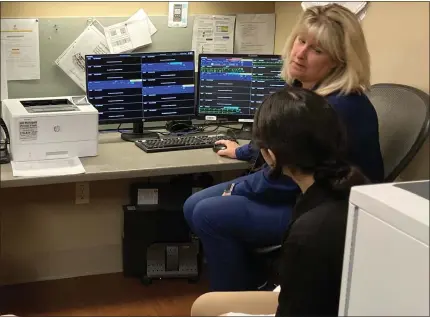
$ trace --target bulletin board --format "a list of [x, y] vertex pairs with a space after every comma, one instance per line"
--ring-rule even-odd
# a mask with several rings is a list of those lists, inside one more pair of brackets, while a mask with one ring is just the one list
[[[39, 18], [39, 25], [40, 69], [40, 80], [12, 81], [8, 81], [8, 98], [22, 98], [47, 97], [85, 95], [85, 92], [68, 77], [54, 62], [63, 52], [83, 31], [92, 19], [96, 19], [104, 26], [109, 26], [119, 22], [124, 22], [128, 17], [79, 17], [75, 18], [71, 17], [65, 18]], [[191, 50], [192, 42], [193, 20], [194, 16], [188, 16], [188, 26], [185, 28], [169, 28], [167, 24], [168, 21], [167, 16], [149, 16], [152, 22], [158, 30], [152, 37], [152, 44], [136, 50], [135, 52], [158, 52], [181, 51]]]

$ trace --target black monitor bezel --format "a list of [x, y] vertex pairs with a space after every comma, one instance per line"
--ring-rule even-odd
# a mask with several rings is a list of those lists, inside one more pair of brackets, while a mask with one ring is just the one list
[[166, 116], [162, 117], [140, 118], [130, 119], [128, 118], [124, 119], [104, 120], [100, 120], [100, 115], [98, 120], [99, 124], [109, 124], [134, 123], [163, 121], [178, 120], [190, 120], [195, 117], [196, 109], [196, 74], [195, 55], [194, 51], [191, 50], [187, 51], [176, 51], [154, 52], [137, 52], [129, 53], [107, 54], [91, 54], [85, 55], [85, 71], [86, 93], [87, 99], [89, 103], [88, 92], [88, 83], [87, 66], [88, 56], [94, 57], [119, 56], [140, 56], [157, 54], [186, 53], [191, 53], [193, 60], [194, 65], [193, 78], [194, 83], [195, 87], [194, 92], [194, 97], [193, 114], [188, 115]]
[[209, 117], [215, 117], [217, 121], [219, 120], [236, 121], [242, 123], [248, 123], [253, 122], [254, 115], [224, 115], [220, 116], [207, 114], [200, 114], [199, 110], [200, 92], [200, 86], [201, 64], [202, 58], [207, 57], [222, 57], [253, 58], [277, 58], [282, 59], [282, 56], [278, 54], [218, 54], [199, 54], [198, 60], [198, 64], [197, 81], [196, 79], [197, 86], [195, 90], [196, 94], [195, 111], [196, 118], [205, 120]]

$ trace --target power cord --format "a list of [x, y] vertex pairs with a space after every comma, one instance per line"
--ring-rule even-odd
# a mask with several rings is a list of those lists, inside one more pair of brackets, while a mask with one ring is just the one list
[[[217, 123], [205, 121], [203, 124], [193, 125], [194, 124], [188, 125], [183, 129], [175, 131], [176, 132], [168, 132], [160, 133], [161, 135], [166, 136], [183, 136], [195, 134], [200, 133], [212, 133], [218, 131], [220, 127], [222, 127], [221, 123]], [[215, 126], [212, 130], [208, 130], [208, 129], [213, 127], [214, 126]], [[179, 124], [183, 125], [183, 122]]]
[[171, 121], [167, 122], [165, 128], [168, 132], [166, 133], [162, 133], [162, 135], [178, 134], [182, 134], [195, 133], [203, 132], [203, 130], [200, 126], [194, 125], [193, 125], [191, 120], [189, 121]]
[[3, 130], [4, 131], [5, 139], [4, 140], [0, 140], [0, 164], [6, 164], [10, 162], [11, 158], [9, 151], [10, 137], [7, 127], [3, 119], [3, 118], [0, 117], [0, 126]]
[[[243, 129], [227, 126], [229, 124], [237, 124], [237, 122], [228, 122], [206, 121], [206, 120], [201, 124], [192, 124], [192, 122], [180, 121], [176, 122], [172, 121], [164, 126], [151, 127], [151, 129], [160, 129], [165, 128], [168, 132], [156, 132], [160, 136], [179, 136], [190, 135], [200, 133], [212, 133], [216, 132], [221, 128], [226, 128], [231, 131], [235, 130], [240, 131]], [[110, 129], [100, 129], [99, 131], [100, 133], [107, 132], [118, 132], [120, 133], [125, 132], [120, 130], [122, 123], [116, 128]], [[211, 128], [211, 130], [207, 130]]]

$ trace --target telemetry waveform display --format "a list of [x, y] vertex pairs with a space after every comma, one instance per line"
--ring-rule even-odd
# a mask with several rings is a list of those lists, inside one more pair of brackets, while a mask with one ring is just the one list
[[278, 56], [244, 56], [240, 57], [236, 56], [204, 56], [200, 56], [199, 81], [198, 108], [198, 113], [204, 115], [211, 115], [225, 117], [228, 119], [252, 119], [255, 112], [258, 107], [265, 98], [285, 86], [285, 82], [281, 79], [282, 59]]
[[248, 73], [204, 73], [200, 74], [200, 80], [216, 81], [220, 81], [224, 80], [229, 81], [248, 81], [252, 80], [252, 74]]
[[164, 95], [169, 94], [167, 95], [176, 94], [193, 94], [194, 92], [194, 84], [190, 85], [172, 86], [156, 86], [150, 87], [152, 86], [144, 87], [142, 91], [143, 96], [154, 95]]
[[89, 82], [88, 85], [88, 89], [91, 90], [101, 90], [120, 89], [127, 89], [138, 88], [142, 88], [142, 81], [140, 80], [110, 80], [108, 81], [99, 81]]
[[214, 57], [206, 58], [202, 58], [201, 61], [201, 68], [206, 67], [222, 67], [226, 66], [231, 67], [252, 67], [253, 65], [253, 59], [251, 58], [246, 58], [224, 57], [220, 57], [212, 56]]
[[201, 70], [201, 72], [206, 73], [244, 73], [250, 70], [247, 70], [243, 67], [203, 67]]
[[241, 111], [239, 106], [232, 106], [234, 105], [225, 106], [221, 103], [218, 103], [217, 106], [212, 107], [208, 106], [202, 106], [200, 110], [202, 112], [200, 113], [211, 114], [221, 114], [219, 115], [226, 114], [240, 114]]
[[161, 72], [182, 71], [194, 71], [194, 62], [171, 62], [167, 63], [160, 63], [142, 64], [142, 71], [143, 73], [152, 72]]
[[193, 116], [195, 105], [195, 65], [193, 52], [171, 52], [165, 53], [110, 54], [86, 56], [87, 90], [87, 98], [99, 111], [99, 119], [102, 123], [135, 121], [143, 119], [148, 120], [166, 120]]

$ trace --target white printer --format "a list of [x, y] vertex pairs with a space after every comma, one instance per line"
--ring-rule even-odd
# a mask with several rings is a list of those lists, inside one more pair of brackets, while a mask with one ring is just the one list
[[351, 192], [346, 238], [339, 310], [339, 316], [429, 316], [429, 181], [422, 181], [362, 186], [354, 187]]
[[27, 161], [53, 159], [72, 157], [81, 157], [96, 156], [98, 149], [98, 111], [90, 104], [78, 105], [73, 97], [52, 97], [48, 98], [35, 98], [7, 99], [2, 101], [2, 110], [1, 115], [9, 131], [10, 137], [10, 150], [13, 161]]

